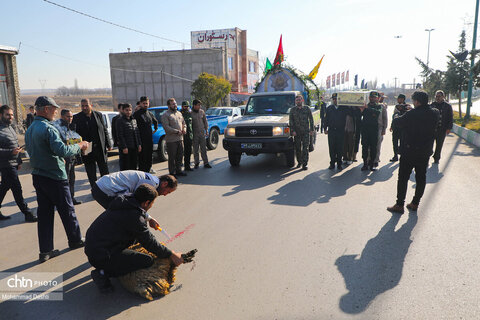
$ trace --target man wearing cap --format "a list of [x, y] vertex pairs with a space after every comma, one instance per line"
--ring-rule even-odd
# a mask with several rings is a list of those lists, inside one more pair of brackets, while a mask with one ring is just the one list
[[443, 145], [446, 135], [449, 134], [453, 126], [453, 111], [451, 105], [445, 101], [445, 94], [442, 90], [438, 90], [435, 94], [435, 100], [430, 107], [435, 108], [439, 111], [440, 115], [440, 119], [438, 125], [435, 136], [435, 151], [433, 155], [435, 165], [438, 164], [440, 159]]
[[165, 196], [176, 190], [178, 183], [176, 178], [171, 175], [163, 175], [159, 177], [153, 175], [142, 171], [132, 170], [126, 170], [113, 173], [99, 178], [93, 187], [91, 192], [94, 199], [105, 209], [107, 209], [112, 201], [119, 195], [128, 195], [133, 194], [138, 187], [143, 184], [148, 184], [155, 187], [159, 195]]
[[330, 159], [330, 164], [329, 169], [334, 169], [336, 163], [338, 170], [342, 170], [342, 158], [343, 154], [344, 140], [346, 121], [346, 117], [348, 112], [347, 107], [339, 107], [337, 104], [337, 93], [332, 93], [332, 104], [327, 108], [325, 120], [325, 134], [328, 134], [328, 140]]
[[402, 137], [400, 147], [400, 159], [397, 188], [397, 199], [395, 205], [387, 208], [389, 212], [402, 214], [404, 211], [404, 205], [408, 183], [412, 170], [415, 169], [415, 179], [416, 181], [415, 194], [411, 203], [406, 206], [410, 211], [417, 211], [421, 197], [423, 196], [426, 184], [426, 173], [428, 165], [428, 161], [433, 151], [433, 146], [435, 131], [439, 118], [439, 113], [437, 109], [431, 108], [428, 104], [428, 93], [421, 91], [416, 91], [412, 96], [414, 109], [407, 112], [401, 116], [397, 116], [393, 121], [394, 126], [402, 129]]
[[301, 165], [303, 170], [308, 170], [307, 166], [309, 158], [309, 151], [310, 137], [312, 137], [314, 133], [314, 123], [312, 113], [309, 107], [304, 105], [304, 100], [302, 95], [298, 94], [295, 98], [296, 107], [291, 108], [289, 116], [289, 125], [291, 132], [291, 134], [294, 138], [294, 143], [297, 161], [297, 167], [299, 169]]
[[361, 127], [362, 143], [362, 156], [364, 163], [361, 169], [363, 171], [370, 170], [375, 172], [374, 160], [376, 157], [378, 137], [378, 126], [379, 122], [378, 118], [380, 117], [382, 110], [382, 106], [378, 104], [379, 98], [379, 94], [375, 91], [370, 91], [369, 98], [370, 102], [365, 106], [360, 108], [362, 111], [362, 123]]
[[[0, 190], [0, 208], [7, 192], [11, 190], [13, 194], [16, 204], [24, 215], [26, 222], [33, 222], [37, 221], [37, 217], [32, 213], [23, 197], [22, 188], [18, 175], [18, 171], [21, 167], [22, 161], [20, 154], [23, 150], [19, 145], [17, 134], [12, 124], [14, 116], [13, 109], [7, 105], [0, 106], [0, 114], [1, 118], [0, 125], [0, 171], [1, 175]], [[0, 211], [0, 220], [10, 219], [10, 216], [4, 216]]]
[[[138, 164], [139, 170], [146, 172], [150, 172], [152, 169], [153, 140], [153, 135], [158, 129], [158, 121], [152, 113], [148, 110], [149, 106], [149, 98], [143, 95], [140, 99], [140, 108], [132, 115], [136, 120], [138, 128], [140, 132], [140, 136], [142, 145], [142, 150], [139, 154], [139, 160]], [[154, 129], [152, 132], [152, 126], [153, 125]]]
[[25, 134], [26, 148], [30, 156], [30, 163], [33, 169], [32, 174], [33, 185], [36, 191], [38, 207], [37, 211], [38, 219], [38, 235], [40, 251], [39, 258], [40, 262], [44, 262], [51, 258], [59, 255], [59, 250], [54, 250], [53, 241], [54, 219], [54, 209], [56, 208], [60, 216], [67, 235], [69, 248], [76, 249], [84, 246], [69, 187], [64, 158], [77, 155], [88, 148], [89, 143], [85, 141], [72, 145], [66, 145], [62, 140], [60, 134], [51, 122], [55, 117], [58, 106], [52, 98], [41, 96], [35, 101], [36, 115], [34, 121]]
[[184, 135], [184, 170], [189, 171], [194, 171], [190, 166], [192, 149], [193, 137], [192, 120], [192, 116], [191, 112], [189, 108], [189, 101], [182, 101], [182, 108], [181, 113], [184, 119], [186, 126], [186, 132]]
[[100, 112], [93, 110], [92, 106], [89, 99], [81, 99], [81, 109], [82, 111], [74, 115], [73, 122], [77, 132], [82, 138], [85, 141], [92, 142], [92, 151], [87, 155], [82, 155], [82, 160], [85, 166], [85, 170], [91, 187], [97, 179], [96, 170], [97, 165], [101, 176], [105, 175], [109, 173], [107, 162], [107, 150], [112, 150], [108, 136], [107, 126], [104, 122], [103, 116]]
[[401, 116], [411, 109], [410, 105], [405, 103], [406, 96], [403, 94], [399, 94], [397, 98], [397, 103], [398, 103], [395, 107], [392, 120], [392, 123], [390, 127], [390, 132], [392, 132], [392, 137], [394, 156], [389, 160], [392, 162], [398, 161], [399, 147], [400, 146], [401, 132], [402, 129], [394, 125], [393, 120], [397, 117]]

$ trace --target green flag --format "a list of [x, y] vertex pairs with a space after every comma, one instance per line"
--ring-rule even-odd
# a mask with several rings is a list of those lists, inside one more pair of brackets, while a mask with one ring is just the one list
[[269, 59], [267, 57], [266, 61], [265, 72], [266, 74], [271, 68], [272, 70], [272, 65]]

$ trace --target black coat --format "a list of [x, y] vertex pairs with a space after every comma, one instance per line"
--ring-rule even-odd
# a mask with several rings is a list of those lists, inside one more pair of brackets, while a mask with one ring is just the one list
[[6, 168], [22, 164], [20, 153], [16, 155], [13, 155], [12, 152], [15, 148], [19, 147], [18, 141], [17, 134], [13, 126], [5, 124], [3, 121], [0, 121], [0, 168]]
[[155, 130], [159, 129], [158, 128], [158, 121], [155, 117], [150, 111], [146, 109], [141, 108], [135, 112], [133, 116], [136, 120], [140, 132], [140, 136], [142, 140], [142, 144], [145, 145], [149, 144], [153, 145], [152, 128], [152, 124]]
[[439, 111], [440, 117], [440, 119], [438, 127], [439, 129], [444, 131], [449, 130], [451, 130], [453, 126], [453, 113], [452, 106], [446, 102], [445, 101], [441, 103], [435, 102], [432, 103], [431, 107], [435, 108]]
[[349, 108], [344, 106], [340, 106], [336, 109], [335, 105], [330, 105], [326, 111], [325, 123], [324, 128], [330, 132], [345, 132], [346, 118], [347, 114], [352, 114]]
[[402, 132], [402, 136], [400, 144], [400, 155], [412, 158], [422, 158], [429, 157], [433, 152], [433, 147], [435, 132], [439, 119], [439, 114], [438, 110], [429, 106], [419, 106], [407, 112], [403, 115], [393, 119], [393, 123], [395, 127], [401, 128]]
[[111, 127], [112, 137], [114, 144], [114, 146], [118, 146], [118, 142], [116, 128], [116, 122], [121, 116], [121, 114], [118, 114], [112, 118], [111, 123]]
[[[94, 134], [98, 134], [99, 141], [99, 145], [94, 145], [93, 147], [99, 149], [104, 156], [104, 161], [107, 162], [107, 149], [111, 147], [110, 142], [108, 138], [108, 133], [106, 124], [104, 123], [103, 116], [100, 112], [92, 110], [92, 117], [95, 119], [97, 127], [97, 132], [90, 133], [87, 123], [88, 118], [82, 111], [74, 115], [72, 123], [74, 124], [76, 132], [83, 138], [81, 139], [91, 142], [92, 139], [86, 139], [90, 136]], [[85, 157], [94, 156], [94, 151], [89, 155]]]
[[133, 196], [118, 196], [110, 205], [108, 209], [95, 219], [87, 231], [85, 239], [85, 252], [89, 259], [97, 261], [107, 260], [113, 255], [119, 254], [122, 251], [138, 241], [145, 249], [161, 258], [165, 258], [170, 257], [171, 251], [158, 242], [153, 234], [148, 230], [146, 216], [145, 212], [141, 209], [140, 205]]
[[124, 116], [120, 116], [115, 122], [116, 128], [117, 141], [119, 150], [125, 149], [123, 148], [136, 149], [142, 145], [136, 120], [132, 118], [128, 119]]

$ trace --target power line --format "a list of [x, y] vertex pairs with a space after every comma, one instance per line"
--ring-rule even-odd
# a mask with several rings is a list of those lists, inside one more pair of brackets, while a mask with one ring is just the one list
[[73, 9], [67, 7], [48, 0], [44, 0], [44, 3], [45, 2], [73, 12], [82, 15], [99, 21], [105, 23], [121, 28], [131, 31], [139, 33], [145, 35], [172, 42], [177, 43], [184, 45], [188, 45], [189, 44], [183, 42], [166, 38], [148, 33], [138, 30], [112, 22], [99, 18], [90, 15], [80, 11]]

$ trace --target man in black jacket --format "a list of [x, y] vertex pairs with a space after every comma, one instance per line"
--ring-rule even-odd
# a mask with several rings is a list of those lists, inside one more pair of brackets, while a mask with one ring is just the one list
[[[0, 207], [8, 190], [11, 189], [16, 203], [21, 211], [25, 216], [25, 221], [29, 222], [33, 222], [37, 221], [37, 217], [32, 213], [24, 199], [22, 192], [22, 187], [18, 177], [18, 171], [21, 167], [22, 163], [20, 153], [23, 149], [19, 147], [17, 135], [15, 130], [12, 125], [14, 115], [13, 113], [13, 109], [6, 105], [0, 106], [0, 114], [1, 118], [0, 125], [0, 170], [1, 174], [0, 193]], [[10, 219], [10, 216], [4, 216], [0, 211], [0, 220]]]
[[[135, 112], [133, 116], [136, 120], [142, 142], [142, 150], [139, 154], [139, 171], [150, 172], [152, 165], [153, 143], [153, 139], [152, 135], [157, 131], [158, 127], [158, 121], [152, 113], [148, 111], [149, 103], [149, 98], [143, 95], [140, 99], [140, 108]], [[153, 125], [154, 129], [152, 132], [152, 126]]]
[[431, 108], [428, 104], [428, 94], [422, 91], [416, 91], [412, 96], [414, 109], [409, 111], [393, 120], [393, 125], [402, 129], [402, 137], [400, 143], [400, 161], [397, 188], [397, 200], [395, 205], [387, 208], [388, 211], [403, 214], [408, 181], [412, 170], [415, 169], [415, 175], [416, 183], [415, 194], [411, 203], [407, 205], [408, 210], [416, 211], [425, 189], [426, 181], [426, 174], [429, 158], [433, 152], [433, 144], [435, 131], [439, 118], [439, 112], [435, 108]]
[[147, 229], [147, 220], [151, 226], [157, 222], [151, 221], [147, 211], [152, 207], [158, 194], [154, 187], [143, 183], [136, 190], [133, 197], [120, 196], [115, 199], [107, 210], [98, 217], [87, 230], [85, 244], [85, 252], [91, 265], [96, 268], [91, 273], [92, 278], [101, 292], [110, 292], [113, 288], [108, 277], [118, 277], [143, 268], [149, 268], [154, 262], [151, 256], [127, 249], [131, 245], [138, 242], [147, 250], [160, 258], [170, 258], [175, 265], [180, 265], [183, 261], [181, 254], [169, 249], [157, 242], [156, 237]]
[[109, 173], [107, 162], [107, 150], [111, 150], [111, 146], [108, 137], [107, 127], [103, 119], [103, 115], [99, 112], [93, 110], [89, 99], [81, 99], [81, 107], [82, 111], [74, 115], [73, 122], [77, 132], [82, 138], [85, 141], [92, 142], [92, 152], [84, 156], [82, 154], [82, 160], [85, 166], [90, 185], [93, 186], [93, 185], [97, 179], [96, 170], [96, 163], [98, 166], [101, 177]]
[[440, 117], [440, 121], [439, 121], [435, 136], [435, 151], [433, 155], [435, 165], [439, 163], [441, 152], [446, 135], [449, 134], [453, 126], [453, 113], [452, 106], [445, 101], [445, 95], [442, 90], [438, 90], [435, 94], [435, 100], [431, 106], [439, 111]]
[[321, 96], [319, 101], [318, 106], [320, 110], [321, 125], [320, 126], [321, 133], [325, 132], [324, 131], [325, 125], [324, 119], [325, 120], [327, 106], [323, 99], [323, 96]]
[[116, 122], [116, 130], [119, 152], [120, 170], [137, 170], [138, 155], [142, 150], [142, 144], [136, 120], [132, 116], [132, 106], [129, 104], [122, 104], [122, 115]]
[[337, 93], [332, 93], [332, 105], [328, 106], [326, 113], [324, 130], [325, 134], [328, 134], [328, 140], [330, 159], [330, 164], [329, 169], [334, 169], [336, 162], [338, 170], [342, 170], [342, 159], [343, 153], [344, 141], [346, 118], [348, 111], [348, 107], [339, 107], [337, 104]]
[[117, 105], [118, 113], [118, 114], [113, 117], [111, 121], [111, 128], [112, 138], [114, 145], [112, 146], [118, 146], [117, 136], [116, 127], [116, 122], [122, 115], [122, 104], [121, 103]]

